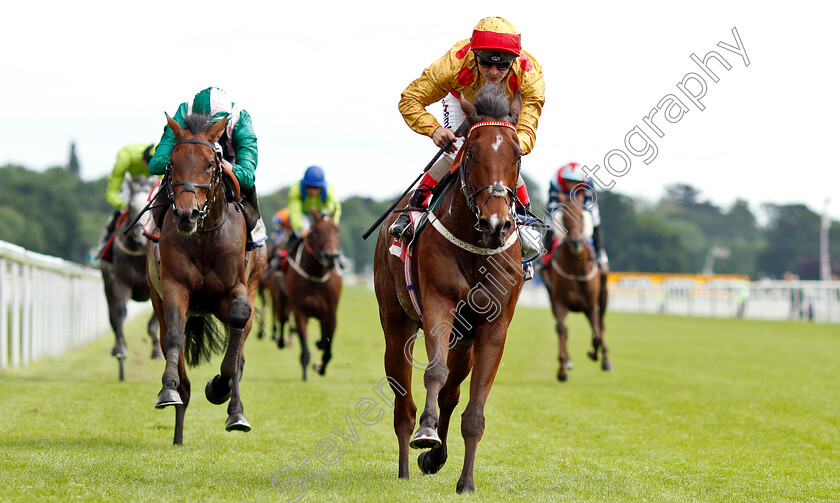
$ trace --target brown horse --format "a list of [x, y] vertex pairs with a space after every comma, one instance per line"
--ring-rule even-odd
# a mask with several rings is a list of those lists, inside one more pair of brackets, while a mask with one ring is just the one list
[[[388, 252], [393, 240], [386, 231], [395, 218], [392, 214], [381, 226], [375, 253], [374, 278], [381, 322], [385, 336], [385, 371], [395, 393], [394, 425], [399, 447], [399, 478], [409, 478], [409, 448], [432, 449], [419, 454], [418, 463], [426, 474], [438, 472], [447, 460], [447, 434], [451, 416], [459, 399], [461, 383], [472, 370], [469, 401], [462, 416], [461, 431], [465, 444], [464, 465], [455, 490], [460, 493], [474, 491], [473, 471], [477, 446], [485, 427], [484, 408], [500, 362], [508, 329], [523, 281], [521, 254], [513, 210], [516, 199], [513, 189], [517, 180], [521, 154], [515, 127], [521, 106], [521, 98], [518, 94], [511, 105], [503, 94], [485, 86], [478, 94], [474, 105], [462, 99], [462, 106], [472, 126], [461, 150], [463, 158], [459, 168], [460, 190], [447, 190], [429, 216], [434, 229], [427, 229], [415, 238], [411, 262], [416, 273], [416, 287], [422, 300], [422, 317], [412, 306], [407, 293], [403, 262]], [[425, 370], [426, 399], [418, 430], [413, 436], [416, 408], [411, 392], [412, 366]], [[429, 365], [420, 365], [412, 360], [411, 350], [417, 337], [423, 337]], [[422, 325], [423, 336], [417, 332]]]
[[339, 246], [339, 229], [334, 219], [334, 213], [322, 214], [312, 210], [312, 225], [297, 247], [289, 250], [288, 266], [285, 272], [274, 274], [271, 284], [275, 320], [280, 324], [280, 331], [277, 335], [278, 346], [285, 347], [283, 328], [291, 312], [294, 316], [294, 325], [300, 339], [301, 351], [302, 380], [307, 381], [307, 369], [310, 359], [307, 341], [307, 319], [312, 318], [319, 320], [322, 336], [316, 344], [317, 348], [323, 351], [321, 364], [313, 364], [313, 369], [320, 375], [325, 375], [326, 367], [332, 356], [332, 346], [336, 325], [338, 304], [342, 287], [342, 278], [339, 266], [340, 255]]
[[604, 341], [604, 317], [607, 305], [606, 272], [598, 267], [594, 251], [584, 240], [587, 215], [584, 209], [584, 191], [575, 191], [576, 201], [560, 196], [560, 208], [553, 213], [553, 219], [556, 224], [558, 237], [563, 235], [562, 242], [555, 248], [549, 267], [540, 271], [549, 293], [550, 301], [556, 321], [556, 329], [559, 339], [559, 367], [557, 379], [566, 382], [571, 363], [567, 350], [568, 330], [564, 322], [569, 311], [584, 313], [592, 328], [592, 351], [587, 353], [592, 360], [597, 361], [599, 349], [602, 356], [602, 370], [611, 370], [611, 364], [608, 357], [608, 349]]
[[227, 327], [227, 345], [220, 372], [205, 386], [205, 394], [210, 403], [221, 404], [230, 399], [226, 430], [249, 431], [251, 427], [244, 415], [239, 386], [244, 366], [243, 346], [251, 327], [257, 282], [266, 260], [264, 246], [246, 254], [247, 233], [245, 219], [232, 191], [224, 186], [222, 161], [214, 152], [213, 144], [222, 135], [227, 120], [223, 119], [211, 125], [210, 117], [199, 115], [186, 116], [184, 129], [167, 115], [167, 120], [176, 140], [161, 190], [168, 190], [172, 204], [164, 217], [159, 244], [150, 242], [147, 258], [147, 277], [152, 289], [152, 301], [161, 329], [161, 343], [166, 362], [156, 408], [174, 405], [176, 409], [174, 444], [182, 444], [184, 414], [190, 399], [190, 382], [187, 376], [185, 363], [193, 365], [224, 346], [224, 339], [214, 332], [215, 323], [208, 317], [213, 315]]
[[[154, 184], [154, 180], [141, 176], [128, 180], [129, 203], [115, 226], [111, 246], [111, 260], [101, 260], [100, 265], [109, 311], [109, 320], [115, 335], [115, 343], [111, 354], [119, 360], [119, 380], [124, 380], [124, 362], [127, 352], [123, 327], [127, 314], [127, 303], [129, 299], [140, 302], [148, 301], [150, 297], [149, 286], [145, 276], [146, 252], [146, 238], [142, 232], [142, 226], [134, 221], [145, 205]], [[159, 326], [156, 318], [153, 314], [148, 325], [148, 332], [152, 346], [151, 359], [163, 359], [158, 338]]]

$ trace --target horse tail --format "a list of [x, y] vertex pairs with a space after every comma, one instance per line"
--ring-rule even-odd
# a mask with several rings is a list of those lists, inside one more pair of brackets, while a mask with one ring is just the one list
[[185, 347], [185, 358], [188, 365], [192, 367], [204, 362], [208, 362], [214, 354], [219, 354], [224, 350], [225, 334], [221, 325], [213, 320], [203, 316], [194, 316], [188, 318], [185, 328], [185, 334], [186, 338]]

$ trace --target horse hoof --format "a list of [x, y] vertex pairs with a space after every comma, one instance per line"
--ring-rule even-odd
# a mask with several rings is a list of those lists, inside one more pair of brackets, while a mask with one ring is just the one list
[[170, 388], [163, 388], [159, 393], [155, 407], [158, 409], [162, 409], [168, 406], [176, 405], [183, 405], [183, 403], [178, 392], [174, 389]]
[[611, 363], [608, 361], [603, 361], [602, 364], [602, 370], [605, 371], [610, 371], [612, 368]]
[[587, 354], [587, 355], [591, 360], [596, 361], [597, 361], [598, 357], [596, 352], [594, 351], [589, 351]]
[[465, 481], [459, 480], [456, 487], [456, 491], [458, 494], [469, 493], [474, 492], [475, 488], [473, 481]]
[[225, 393], [220, 393], [221, 390], [214, 389], [219, 386], [213, 384], [222, 377], [218, 375], [206, 383], [205, 390], [205, 395], [208, 401], [213, 404], [218, 405], [224, 404], [230, 397], [230, 385], [228, 385]]
[[410, 447], [416, 449], [428, 449], [440, 447], [442, 443], [436, 430], [425, 425], [424, 427], [419, 428], [410, 441]]
[[225, 430], [229, 432], [232, 431], [240, 431], [247, 432], [251, 430], [251, 427], [243, 413], [235, 413], [230, 415], [227, 421], [226, 420]]
[[430, 456], [432, 451], [427, 450], [420, 453], [418, 457], [418, 465], [421, 471], [425, 474], [435, 474], [443, 467], [445, 463], [445, 458], [442, 463], [436, 465], [431, 462], [431, 458]]
[[569, 360], [568, 360], [565, 365], [566, 370], [572, 370], [574, 369], [574, 365], [573, 361]]
[[327, 347], [327, 341], [323, 340], [325, 339], [321, 339], [317, 341], [316, 344], [317, 349], [324, 351]]
[[559, 372], [557, 376], [558, 381], [564, 382], [567, 381], [569, 375], [564, 372]]
[[324, 376], [325, 374], [325, 366], [320, 363], [316, 363], [312, 365], [313, 370], [317, 372], [319, 375]]
[[126, 352], [127, 354], [125, 347], [114, 347], [112, 350], [112, 356], [113, 356], [119, 359], [123, 359], [127, 357]]

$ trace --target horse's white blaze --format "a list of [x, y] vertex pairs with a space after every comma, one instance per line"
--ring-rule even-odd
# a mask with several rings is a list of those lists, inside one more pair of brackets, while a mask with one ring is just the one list
[[489, 221], [491, 229], [495, 229], [497, 228], [499, 224], [499, 220], [498, 215], [494, 214], [490, 217]]
[[499, 146], [503, 143], [503, 138], [501, 134], [500, 134], [496, 136], [496, 140], [492, 145], [494, 151], [498, 151]]

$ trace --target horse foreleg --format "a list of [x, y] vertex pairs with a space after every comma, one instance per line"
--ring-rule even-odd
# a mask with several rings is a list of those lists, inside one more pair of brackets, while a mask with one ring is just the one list
[[178, 285], [163, 285], [164, 291], [163, 298], [159, 297], [156, 292], [152, 292], [152, 300], [156, 313], [163, 313], [158, 319], [162, 323], [163, 333], [161, 339], [161, 344], [166, 361], [162, 379], [162, 387], [155, 406], [161, 408], [172, 405], [183, 405], [182, 399], [177, 391], [180, 385], [180, 375], [179, 366], [184, 357], [183, 352], [186, 339], [184, 329], [185, 325], [186, 307], [188, 303], [188, 293]]
[[[112, 356], [122, 360], [127, 355], [123, 326], [127, 313], [126, 305], [131, 293], [130, 287], [119, 283], [110, 276], [104, 283], [106, 296], [109, 304], [109, 320], [115, 335], [115, 344], [112, 350]], [[122, 375], [120, 380], [123, 380]]]
[[470, 492], [474, 491], [473, 473], [477, 446], [483, 435], [485, 427], [485, 419], [484, 412], [486, 401], [493, 383], [503, 352], [507, 324], [500, 320], [497, 326], [475, 335], [474, 352], [474, 364], [470, 387], [470, 400], [462, 416], [461, 429], [465, 444], [465, 453], [463, 469], [456, 487], [458, 493]]
[[297, 331], [299, 337], [301, 349], [300, 360], [302, 371], [302, 377], [303, 381], [307, 381], [307, 370], [310, 360], [310, 353], [307, 341], [307, 316], [296, 308], [294, 311], [296, 331]]
[[426, 398], [423, 412], [420, 418], [420, 424], [410, 443], [411, 448], [422, 449], [439, 447], [442, 443], [437, 431], [439, 420], [437, 405], [439, 394], [448, 379], [449, 371], [447, 364], [450, 337], [453, 325], [455, 306], [439, 300], [436, 304], [427, 300], [427, 310], [424, 325], [424, 341], [429, 364], [425, 365], [424, 380], [424, 385], [426, 389]]
[[320, 319], [321, 329], [321, 338], [317, 345], [319, 349], [323, 351], [321, 364], [313, 364], [313, 369], [317, 371], [321, 376], [325, 375], [327, 363], [331, 360], [332, 356], [331, 348], [336, 326], [336, 318], [334, 310]]
[[423, 472], [427, 474], [437, 473], [444, 465], [448, 458], [447, 437], [452, 414], [459, 401], [460, 395], [460, 385], [469, 373], [472, 367], [472, 358], [473, 354], [472, 347], [458, 346], [450, 350], [448, 362], [449, 370], [449, 377], [439, 396], [440, 416], [440, 423], [438, 431], [442, 442], [440, 447], [422, 452], [418, 458], [418, 464]]
[[558, 357], [559, 363], [559, 369], [557, 375], [557, 379], [565, 382], [568, 378], [568, 370], [571, 369], [571, 361], [568, 356], [567, 345], [568, 329], [564, 321], [569, 311], [568, 307], [560, 301], [553, 305], [556, 322], [556, 331], [558, 335], [559, 349], [559, 353]]

